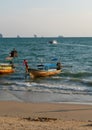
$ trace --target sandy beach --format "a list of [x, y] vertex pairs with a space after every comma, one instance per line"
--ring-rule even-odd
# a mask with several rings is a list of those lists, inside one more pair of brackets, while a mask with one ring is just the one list
[[76, 130], [91, 130], [92, 128], [92, 105], [88, 105], [72, 104], [66, 104], [62, 103], [58, 104], [54, 103], [30, 103], [5, 101], [0, 101], [0, 130], [38, 130]]

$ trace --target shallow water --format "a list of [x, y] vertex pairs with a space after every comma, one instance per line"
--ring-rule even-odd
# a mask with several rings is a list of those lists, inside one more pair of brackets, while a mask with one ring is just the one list
[[[5, 59], [13, 48], [16, 48], [18, 52], [19, 57], [14, 59], [14, 62], [16, 66], [16, 71], [14, 74], [8, 75], [0, 76], [0, 100], [13, 100], [30, 102], [66, 102], [87, 103], [92, 103], [91, 98], [92, 100], [92, 47], [92, 38], [1, 38], [0, 41], [0, 62], [6, 62]], [[23, 59], [27, 59], [29, 64], [29, 66], [33, 67], [36, 63], [41, 61], [41, 60], [50, 62], [52, 58], [56, 58], [55, 57], [60, 59], [62, 63], [63, 68], [62, 69], [62, 73], [56, 76], [49, 77], [45, 78], [41, 78], [34, 80], [32, 80], [28, 75], [26, 79], [25, 78], [25, 68], [23, 64]], [[51, 40], [54, 39], [58, 41], [58, 44], [54, 45], [55, 44], [49, 44], [50, 39]]]

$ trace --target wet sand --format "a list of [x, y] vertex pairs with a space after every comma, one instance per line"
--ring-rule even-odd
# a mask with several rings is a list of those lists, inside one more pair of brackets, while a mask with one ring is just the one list
[[60, 104], [54, 103], [30, 103], [5, 101], [0, 101], [0, 130], [44, 130], [42, 129], [47, 130], [91, 130], [92, 128], [92, 105], [71, 104], [67, 104], [61, 103]]

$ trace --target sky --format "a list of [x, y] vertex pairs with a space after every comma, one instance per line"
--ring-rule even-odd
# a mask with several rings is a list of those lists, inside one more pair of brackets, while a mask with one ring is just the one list
[[18, 35], [20, 35], [22, 37], [31, 37], [35, 34], [40, 37], [54, 37], [62, 35], [66, 37], [92, 37], [92, 0], [0, 0], [0, 33], [2, 33], [4, 37], [15, 37]]

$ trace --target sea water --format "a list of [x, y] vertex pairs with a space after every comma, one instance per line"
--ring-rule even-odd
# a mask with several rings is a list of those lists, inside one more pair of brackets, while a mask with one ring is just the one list
[[[55, 103], [65, 102], [70, 103], [68, 102], [81, 103], [87, 103], [92, 104], [92, 38], [81, 37], [81, 38], [77, 37], [77, 38], [72, 37], [54, 38], [56, 37], [50, 38], [46, 38], [42, 37], [44, 38], [1, 38], [0, 41], [0, 63], [8, 62], [10, 62], [5, 60], [9, 53], [14, 47], [18, 52], [18, 57], [13, 59], [16, 67], [16, 72], [12, 74], [8, 75], [0, 75], [0, 100], [20, 101], [29, 102], [57, 102]], [[30, 78], [28, 74], [26, 77], [25, 71], [25, 67], [22, 60], [27, 59], [28, 63], [31, 68], [35, 67], [35, 65], [39, 62], [51, 62], [52, 57], [53, 58], [57, 58], [61, 61], [62, 65], [62, 72], [58, 75], [50, 77], [43, 78], [33, 79]], [[56, 40], [59, 44], [51, 44], [48, 42], [52, 40]]]

